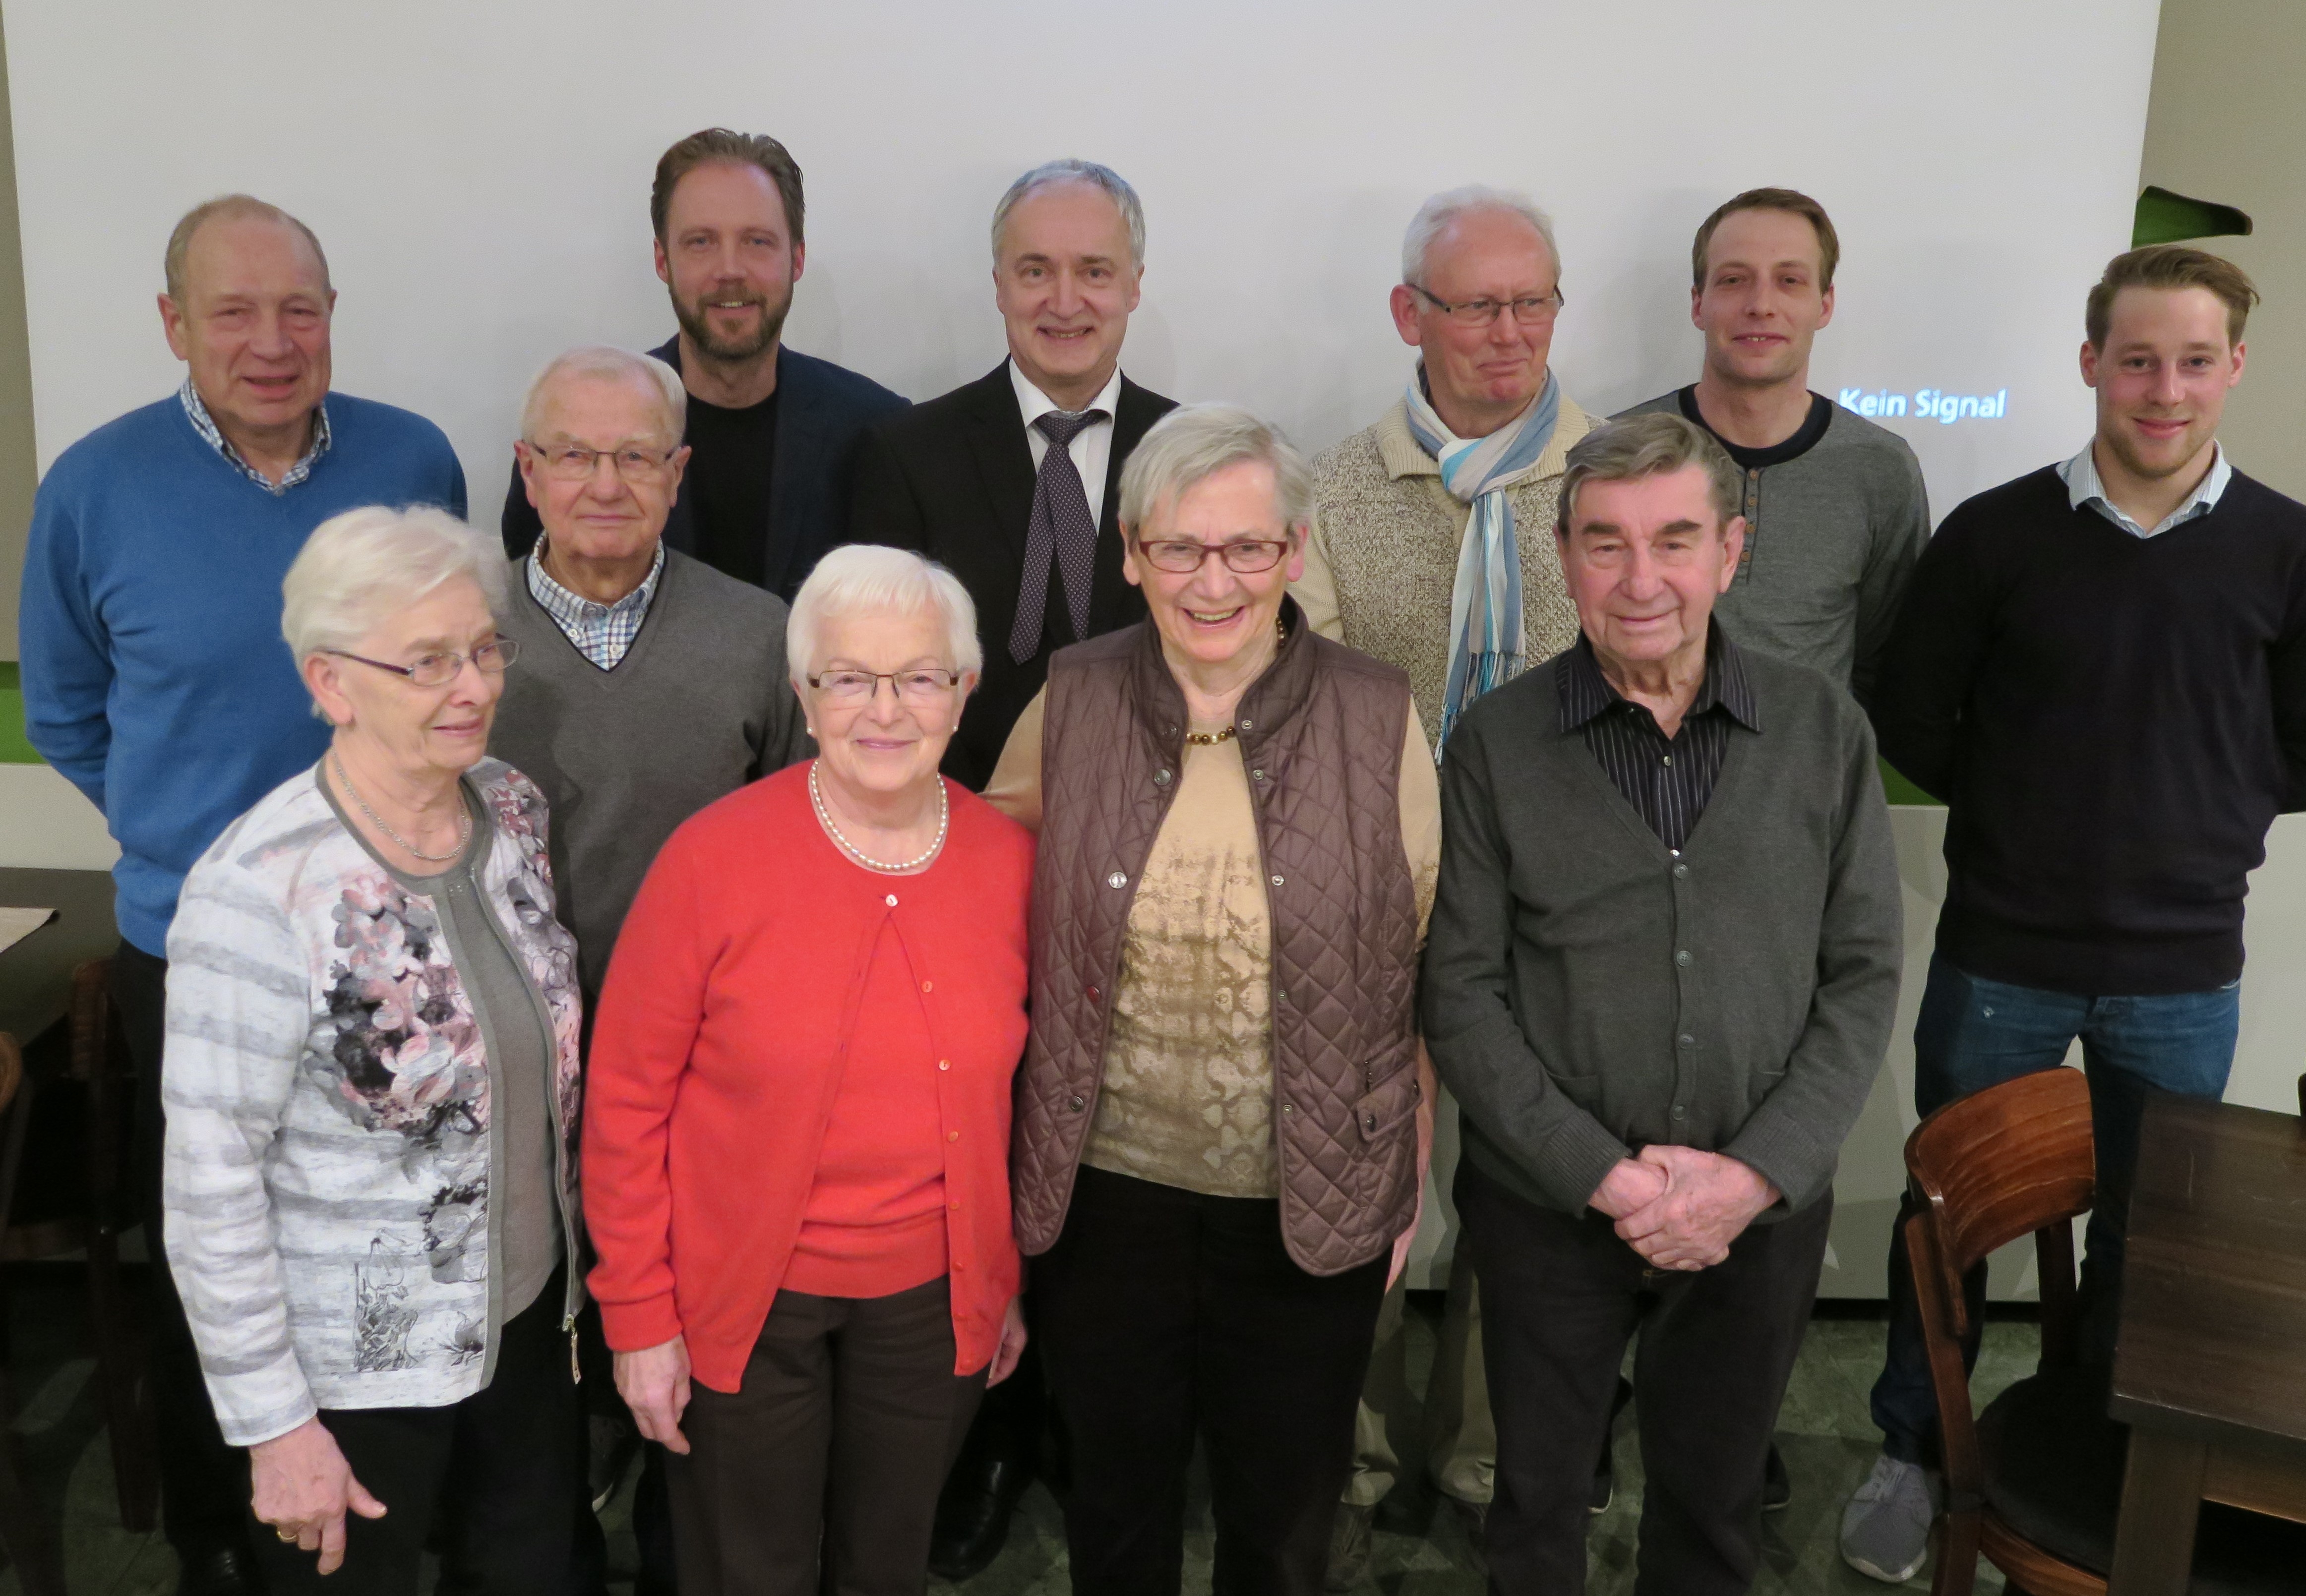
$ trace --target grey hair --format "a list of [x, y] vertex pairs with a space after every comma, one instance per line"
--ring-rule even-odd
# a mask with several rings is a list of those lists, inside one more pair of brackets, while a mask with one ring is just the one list
[[1743, 486], [1738, 467], [1712, 435], [1674, 412], [1652, 412], [1610, 422], [1587, 434], [1570, 448], [1559, 497], [1557, 535], [1567, 536], [1571, 530], [1577, 491], [1587, 482], [1623, 482], [1671, 474], [1694, 465], [1705, 470], [1720, 530], [1743, 511]]
[[786, 629], [789, 675], [797, 686], [803, 684], [812, 667], [822, 626], [830, 617], [890, 612], [911, 616], [934, 611], [944, 622], [952, 667], [963, 672], [980, 672], [984, 662], [973, 600], [957, 577], [945, 568], [910, 550], [880, 545], [860, 544], [836, 547], [821, 559], [795, 595]]
[[664, 425], [663, 439], [677, 446], [685, 435], [686, 391], [679, 375], [667, 363], [652, 356], [610, 346], [583, 346], [563, 353], [540, 371], [528, 388], [521, 415], [521, 437], [533, 440], [552, 386], [561, 380], [577, 378], [618, 379], [640, 381], [656, 399]]
[[492, 614], [504, 614], [508, 594], [507, 559], [498, 538], [478, 532], [448, 511], [425, 505], [401, 508], [369, 505], [329, 517], [312, 533], [283, 579], [282, 633], [299, 666], [317, 653], [355, 649], [380, 624], [460, 576], [478, 585]]
[[204, 201], [184, 215], [171, 231], [164, 253], [164, 286], [168, 299], [181, 306], [184, 301], [186, 262], [192, 240], [203, 225], [212, 219], [258, 219], [290, 227], [301, 235], [313, 252], [320, 268], [324, 290], [331, 288], [327, 258], [317, 236], [303, 222], [278, 207], [244, 193], [232, 193]]
[[1029, 195], [1043, 188], [1068, 182], [1087, 183], [1105, 192], [1119, 209], [1128, 231], [1132, 263], [1141, 268], [1144, 261], [1146, 230], [1141, 204], [1134, 188], [1107, 166], [1076, 158], [1048, 161], [1026, 172], [1012, 183], [997, 203], [992, 217], [990, 235], [995, 266], [998, 269], [1006, 221], [1016, 205]]
[[1432, 195], [1422, 205], [1405, 232], [1402, 261], [1403, 282], [1420, 286], [1425, 278], [1430, 251], [1436, 238], [1454, 221], [1464, 215], [1485, 211], [1503, 211], [1526, 220], [1542, 237], [1558, 278], [1562, 265], [1550, 217], [1524, 192], [1472, 183]]
[[1242, 407], [1220, 404], [1197, 404], [1176, 407], [1150, 428], [1129, 456], [1120, 478], [1118, 519], [1125, 529], [1140, 530], [1162, 507], [1171, 507], [1193, 485], [1234, 465], [1261, 462], [1273, 471], [1277, 508], [1285, 528], [1308, 525], [1313, 512], [1313, 479], [1305, 460], [1277, 429]]

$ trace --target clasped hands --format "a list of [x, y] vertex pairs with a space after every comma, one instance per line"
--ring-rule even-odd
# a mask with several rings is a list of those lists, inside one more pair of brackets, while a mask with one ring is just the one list
[[1592, 1207], [1616, 1220], [1615, 1232], [1653, 1267], [1693, 1272], [1719, 1264], [1727, 1259], [1730, 1244], [1755, 1218], [1779, 1200], [1781, 1192], [1749, 1165], [1728, 1156], [1674, 1145], [1651, 1144], [1634, 1158], [1622, 1159], [1613, 1165], [1590, 1199]]

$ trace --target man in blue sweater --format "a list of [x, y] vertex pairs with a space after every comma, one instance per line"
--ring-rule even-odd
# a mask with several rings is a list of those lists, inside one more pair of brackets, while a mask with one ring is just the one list
[[[2242, 330], [2257, 292], [2233, 263], [2193, 249], [2161, 245], [2117, 256], [2088, 297], [2080, 374], [2097, 394], [2096, 437], [2074, 457], [1971, 499], [1950, 515], [1920, 559], [1885, 653], [1875, 711], [1882, 755], [1948, 807], [1947, 890], [1915, 1034], [1919, 1113], [2025, 1072], [2057, 1067], [2079, 1037], [2091, 1096], [2098, 1180], [2080, 1285], [2084, 1357], [2111, 1363], [2127, 1213], [2146, 1097], [2154, 1091], [2222, 1097], [2237, 1041], [2245, 884], [2276, 814], [2306, 807], [2306, 508], [2233, 469], [2215, 438], [2225, 396], [2243, 372]], [[1871, 1399], [1884, 1452], [1847, 1509], [1841, 1533], [1844, 1559], [1876, 1579], [1902, 1583], [1922, 1563], [1934, 1493], [1934, 1404], [1903, 1246], [1892, 1245], [1889, 1360]], [[1968, 1286], [1982, 1301], [1983, 1267]]]
[[[328, 740], [280, 634], [282, 578], [314, 526], [341, 510], [371, 504], [431, 503], [465, 513], [465, 482], [447, 439], [431, 422], [403, 410], [329, 391], [333, 291], [318, 239], [286, 212], [235, 194], [195, 208], [171, 234], [158, 310], [171, 349], [190, 369], [176, 394], [124, 414], [72, 446], [53, 465], [37, 493], [22, 589], [20, 635], [27, 731], [36, 749], [102, 810], [123, 854], [115, 870], [121, 946], [113, 962], [113, 992], [140, 1080], [134, 1165], [153, 1252], [158, 1254], [159, 1080], [167, 933], [185, 871], [235, 817], [319, 757]], [[168, 1271], [156, 1264], [149, 1354], [167, 1532], [181, 1559], [184, 1596], [217, 1596], [258, 1589], [243, 1536], [250, 1510], [246, 1459], [222, 1441]]]

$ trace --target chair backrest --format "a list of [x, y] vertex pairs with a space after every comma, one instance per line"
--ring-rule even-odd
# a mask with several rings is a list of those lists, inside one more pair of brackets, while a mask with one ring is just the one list
[[1982, 1470], [1961, 1345], [1971, 1329], [1963, 1276], [1998, 1248], [2031, 1232], [2035, 1235], [2042, 1305], [2042, 1362], [2045, 1367], [2070, 1366], [2076, 1357], [2075, 1283], [2071, 1220], [2094, 1205], [2095, 1161], [2088, 1083], [2080, 1071], [2062, 1067], [2019, 1077], [1951, 1103], [1926, 1118], [1908, 1139], [1905, 1152], [1912, 1202], [1903, 1224], [1938, 1409], [1949, 1512], [1976, 1513], [1982, 1489]]
[[1939, 1254], [1952, 1283], [1997, 1248], [2089, 1210], [2093, 1204], [2095, 1165], [2088, 1081], [2080, 1071], [2063, 1067], [2028, 1074], [1949, 1103], [1919, 1124], [1908, 1139], [1904, 1156], [1914, 1194], [1934, 1215]]

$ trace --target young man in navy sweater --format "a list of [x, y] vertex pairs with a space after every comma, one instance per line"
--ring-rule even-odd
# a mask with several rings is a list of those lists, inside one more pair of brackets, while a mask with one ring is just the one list
[[[316, 761], [328, 742], [280, 633], [283, 576], [312, 529], [337, 512], [363, 505], [431, 503], [465, 514], [465, 482], [447, 439], [430, 421], [390, 406], [330, 392], [329, 329], [335, 297], [320, 243], [303, 225], [273, 206], [240, 194], [202, 204], [179, 222], [168, 243], [160, 315], [171, 349], [190, 369], [177, 393], [121, 416], [69, 448], [52, 465], [35, 499], [19, 627], [27, 730], [35, 748], [102, 810], [123, 854], [115, 870], [121, 946], [113, 961], [113, 991], [140, 1080], [134, 1164], [152, 1254], [158, 1259], [159, 1079], [167, 932], [185, 872], [226, 825], [273, 788]], [[244, 1539], [250, 1503], [246, 1455], [223, 1443], [167, 1268], [155, 1262], [149, 1355], [167, 1532], [181, 1559], [184, 1596], [218, 1596], [259, 1589]]]
[[[2306, 508], [2233, 469], [2215, 438], [2225, 396], [2244, 370], [2243, 325], [2257, 292], [2232, 263], [2193, 249], [2161, 245], [2117, 256], [2088, 296], [2080, 373], [2097, 395], [2096, 438], [2075, 457], [1971, 499], [1948, 516], [1919, 561], [1886, 652], [1875, 712], [1882, 755], [1948, 807], [1947, 892], [1915, 1034], [1919, 1113], [2021, 1073], [2058, 1066], [2077, 1037], [2083, 1046], [2096, 1131], [2098, 1182], [2081, 1281], [2085, 1356], [2111, 1362], [2128, 1202], [2146, 1097], [2157, 1090], [2216, 1099], [2224, 1092], [2237, 1038], [2244, 891], [2275, 815], [2306, 807]], [[1899, 1583], [1922, 1562], [1933, 1494], [1934, 1409], [1903, 1246], [1892, 1245], [1889, 1363], [1872, 1394], [1884, 1452], [1844, 1514], [1842, 1554], [1860, 1572]]]

